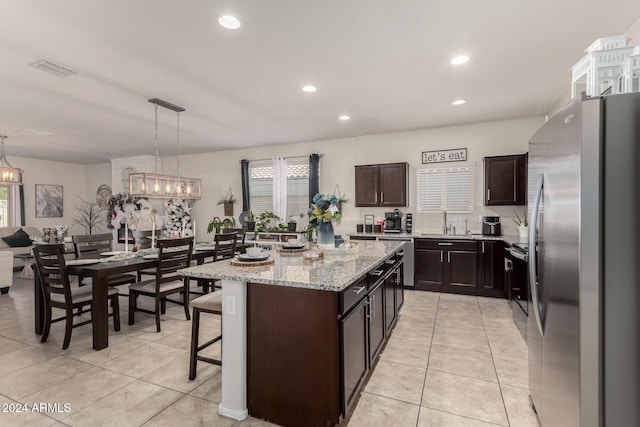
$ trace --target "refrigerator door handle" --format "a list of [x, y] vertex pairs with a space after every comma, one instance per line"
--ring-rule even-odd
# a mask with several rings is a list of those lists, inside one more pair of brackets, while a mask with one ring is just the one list
[[544, 336], [542, 321], [539, 309], [538, 278], [536, 274], [537, 266], [537, 257], [536, 253], [537, 249], [536, 230], [538, 223], [538, 216], [543, 188], [544, 179], [544, 175], [540, 174], [534, 199], [529, 222], [529, 242], [531, 243], [530, 250], [533, 249], [528, 262], [531, 293], [532, 299], [534, 316], [538, 330], [541, 336]]

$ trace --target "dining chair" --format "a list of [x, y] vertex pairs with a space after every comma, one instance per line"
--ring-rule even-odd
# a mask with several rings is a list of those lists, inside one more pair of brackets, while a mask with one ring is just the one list
[[[152, 247], [152, 242], [153, 230], [135, 230], [131, 231], [135, 246], [139, 249], [148, 249]], [[137, 271], [137, 281], [140, 282], [143, 275], [154, 276], [155, 274], [155, 269], [145, 269]], [[161, 229], [155, 231], [156, 242], [160, 238], [162, 231]]]
[[[110, 233], [103, 234], [81, 235], [73, 235], [72, 240], [75, 254], [77, 259], [86, 258], [99, 258], [101, 252], [113, 251], [113, 235]], [[119, 274], [108, 277], [108, 286], [117, 286], [136, 283], [137, 279], [136, 274]], [[81, 287], [90, 283], [91, 278], [85, 279], [82, 275], [78, 275], [78, 280]]]
[[[237, 234], [234, 230], [230, 232], [216, 234], [214, 238], [215, 245], [215, 249], [213, 258], [213, 262], [229, 259], [234, 257], [236, 252]], [[215, 282], [218, 280], [202, 280], [198, 282], [203, 285], [203, 293], [206, 294], [211, 290], [215, 290]]]
[[[189, 307], [189, 277], [180, 279], [177, 274], [177, 270], [189, 267], [190, 265], [193, 247], [193, 237], [174, 239], [157, 239], [158, 261], [154, 278], [138, 282], [129, 287], [129, 325], [133, 325], [135, 320], [135, 312], [139, 311], [155, 315], [157, 333], [161, 331], [160, 322], [160, 315], [164, 310], [166, 301], [183, 305], [187, 321], [190, 320]], [[154, 298], [154, 310], [149, 310], [138, 307], [137, 300], [139, 296], [146, 296]], [[175, 294], [183, 294], [182, 301], [170, 300], [168, 296]]]
[[[152, 247], [152, 237], [154, 233], [153, 230], [134, 230], [131, 232], [134, 240], [134, 244], [139, 249], [147, 249]], [[155, 231], [155, 235], [157, 241], [160, 237], [162, 232], [161, 228]]]
[[[209, 293], [195, 299], [191, 302], [193, 313], [191, 342], [190, 349], [190, 356], [189, 379], [192, 380], [196, 379], [197, 362], [202, 361], [222, 366], [222, 361], [211, 357], [200, 355], [199, 352], [219, 341], [222, 339], [222, 290], [217, 292]], [[200, 314], [202, 312], [221, 316], [220, 334], [204, 343], [199, 345], [199, 336]]]
[[[72, 329], [92, 322], [91, 319], [74, 324], [73, 319], [75, 315], [79, 315], [91, 311], [92, 297], [92, 285], [72, 288], [70, 282], [64, 255], [64, 245], [38, 245], [33, 248], [34, 256], [44, 298], [45, 310], [44, 326], [41, 343], [47, 342], [52, 322], [66, 320], [65, 335], [62, 349], [68, 349], [71, 338]], [[111, 303], [114, 327], [115, 331], [120, 331], [120, 324], [118, 294], [118, 289], [108, 288], [108, 297]], [[65, 311], [65, 316], [52, 319], [52, 308], [58, 308]], [[75, 308], [79, 310], [74, 313]]]
[[247, 230], [246, 228], [223, 228], [222, 231], [224, 233], [236, 232], [237, 234], [236, 243], [239, 244], [245, 244], [245, 241]]

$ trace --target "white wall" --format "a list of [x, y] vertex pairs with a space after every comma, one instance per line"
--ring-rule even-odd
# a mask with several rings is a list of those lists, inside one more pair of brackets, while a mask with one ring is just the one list
[[[66, 225], [70, 227], [69, 234], [85, 233], [83, 229], [77, 225], [73, 224], [73, 219], [77, 214], [76, 207], [80, 202], [80, 197], [86, 197], [86, 185], [85, 180], [87, 175], [84, 165], [9, 156], [11, 163], [25, 171], [24, 195], [25, 199], [25, 225], [34, 226], [39, 228]], [[35, 184], [63, 185], [63, 218], [36, 218], [35, 197]]]
[[[399, 162], [407, 162], [411, 165], [410, 180], [410, 206], [400, 211], [415, 213], [415, 180], [416, 168], [421, 167], [421, 152], [453, 148], [468, 148], [468, 160], [475, 163], [475, 198], [476, 212], [472, 215], [449, 216], [450, 220], [457, 221], [457, 230], [464, 228], [464, 218], [468, 219], [470, 229], [477, 232], [481, 229], [476, 215], [503, 215], [503, 234], [516, 234], [515, 224], [508, 219], [513, 217], [513, 207], [487, 208], [483, 206], [483, 181], [482, 158], [486, 156], [526, 153], [529, 138], [544, 121], [543, 117], [522, 119], [393, 133], [334, 140], [287, 144], [181, 156], [182, 175], [201, 178], [203, 182], [203, 199], [196, 204], [193, 215], [197, 223], [197, 234], [199, 240], [205, 240], [207, 222], [215, 216], [223, 216], [223, 207], [215, 204], [217, 200], [225, 195], [229, 186], [237, 198], [241, 198], [240, 160], [245, 158], [250, 160], [268, 158], [275, 156], [307, 156], [312, 153], [324, 153], [320, 166], [320, 192], [331, 193], [337, 183], [350, 201], [343, 208], [343, 220], [335, 232], [345, 234], [355, 231], [356, 224], [362, 222], [364, 214], [374, 214], [377, 220], [383, 218], [385, 208], [355, 208], [353, 199], [355, 188], [353, 165]], [[420, 232], [438, 231], [442, 229], [442, 219], [440, 215], [415, 215], [414, 220], [414, 230]], [[176, 157], [168, 157], [164, 159], [163, 173], [175, 173]], [[235, 207], [234, 215], [237, 219], [242, 207], [241, 201]]]

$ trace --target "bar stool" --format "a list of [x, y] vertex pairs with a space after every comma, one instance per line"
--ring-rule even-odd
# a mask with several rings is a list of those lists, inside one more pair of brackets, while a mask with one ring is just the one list
[[[201, 361], [222, 366], [222, 360], [200, 355], [199, 352], [210, 346], [218, 341], [222, 339], [222, 291], [218, 291], [203, 295], [190, 302], [193, 308], [192, 329], [190, 352], [190, 358], [189, 379], [193, 381], [196, 377], [197, 362]], [[221, 316], [221, 330], [220, 335], [200, 345], [199, 344], [199, 334], [200, 312], [216, 314]]]

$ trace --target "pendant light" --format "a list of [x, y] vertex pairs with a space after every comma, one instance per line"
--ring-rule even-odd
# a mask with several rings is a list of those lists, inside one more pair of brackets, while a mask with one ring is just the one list
[[[182, 177], [180, 173], [180, 113], [186, 110], [184, 108], [162, 100], [157, 98], [153, 98], [148, 100], [155, 105], [155, 139], [154, 143], [155, 151], [155, 173], [140, 172], [129, 174], [129, 192], [132, 197], [161, 198], [169, 199], [176, 198], [187, 200], [199, 200], [202, 196], [202, 190], [201, 179]], [[158, 148], [158, 108], [160, 106], [169, 109], [177, 113], [178, 168], [177, 172], [177, 176], [169, 175], [163, 175], [158, 173], [158, 163], [159, 159]]]
[[0, 185], [23, 185], [24, 174], [23, 170], [19, 168], [15, 168], [10, 164], [6, 158], [5, 153], [5, 139], [8, 137], [0, 135], [1, 141], [0, 164]]

